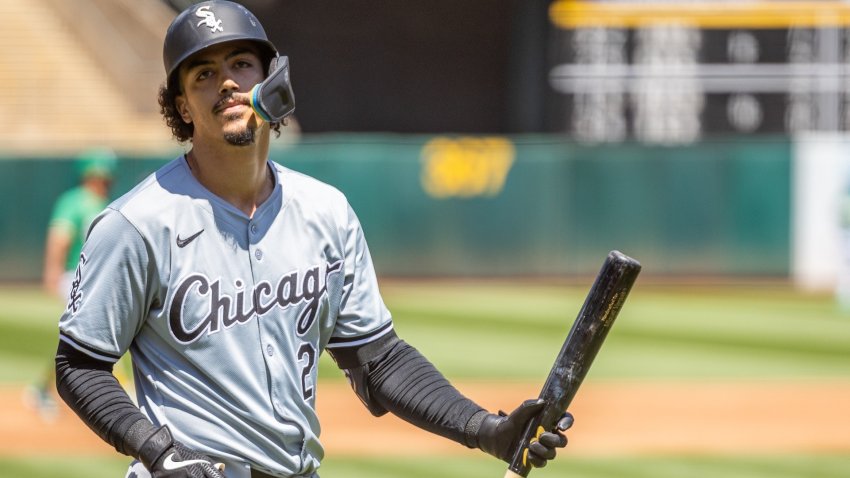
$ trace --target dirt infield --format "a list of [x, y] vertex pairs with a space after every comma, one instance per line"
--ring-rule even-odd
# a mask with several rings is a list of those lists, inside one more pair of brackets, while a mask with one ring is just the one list
[[[665, 453], [777, 453], [850, 452], [850, 381], [816, 381], [766, 382], [751, 381], [710, 383], [648, 382], [586, 383], [570, 409], [577, 419], [570, 433], [570, 453], [583, 455]], [[388, 454], [419, 455], [441, 453], [472, 453], [447, 440], [424, 433], [393, 417], [372, 418], [344, 383], [320, 383], [318, 407], [323, 424], [323, 441], [329, 454]], [[65, 407], [53, 421], [46, 421], [24, 403], [20, 387], [0, 388], [0, 448], [8, 455], [115, 454], [114, 450], [102, 442]], [[536, 395], [536, 385], [519, 383], [472, 383], [456, 383], [469, 397], [492, 410], [514, 406], [524, 399]]]

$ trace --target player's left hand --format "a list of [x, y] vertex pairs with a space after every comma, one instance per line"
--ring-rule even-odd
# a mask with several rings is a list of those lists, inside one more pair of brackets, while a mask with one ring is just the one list
[[[498, 415], [492, 414], [488, 415], [481, 424], [478, 434], [478, 445], [480, 449], [510, 464], [511, 458], [511, 445], [516, 441], [530, 419], [540, 412], [545, 404], [542, 400], [526, 400], [509, 415], [500, 411]], [[535, 467], [542, 467], [546, 465], [547, 461], [555, 458], [557, 448], [564, 448], [567, 444], [567, 438], [562, 432], [567, 430], [572, 425], [574, 420], [572, 415], [567, 412], [558, 420], [557, 429], [553, 432], [543, 432], [536, 441], [532, 441], [528, 448], [528, 462]]]

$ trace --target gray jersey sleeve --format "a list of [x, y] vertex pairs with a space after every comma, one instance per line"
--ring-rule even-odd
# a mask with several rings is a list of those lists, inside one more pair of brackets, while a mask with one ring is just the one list
[[392, 330], [392, 318], [380, 295], [376, 274], [361, 225], [353, 209], [349, 205], [346, 227], [344, 234], [343, 288], [340, 303], [340, 309], [333, 334], [328, 344], [328, 348], [357, 346], [373, 341]]
[[95, 358], [114, 362], [126, 352], [136, 334], [141, 327], [152, 300], [148, 294], [158, 289], [152, 282], [155, 277], [155, 266], [150, 260], [149, 250], [139, 233], [122, 214], [112, 209], [106, 209], [93, 223], [79, 259], [67, 307], [60, 320], [60, 339], [75, 348]]

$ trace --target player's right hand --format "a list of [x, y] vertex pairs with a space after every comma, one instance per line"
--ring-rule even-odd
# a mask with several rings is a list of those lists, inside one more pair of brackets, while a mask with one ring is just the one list
[[152, 478], [225, 478], [218, 466], [209, 457], [188, 448], [173, 439], [167, 426], [162, 426], [150, 437], [144, 443], [140, 451], [140, 459], [151, 474]]

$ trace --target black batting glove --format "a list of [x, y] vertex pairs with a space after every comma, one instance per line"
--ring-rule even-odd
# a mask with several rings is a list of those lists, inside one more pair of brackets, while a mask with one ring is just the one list
[[[477, 433], [477, 447], [491, 455], [509, 463], [512, 458], [512, 446], [523, 432], [528, 421], [541, 412], [546, 402], [539, 400], [526, 400], [509, 415], [500, 411], [498, 415], [488, 413], [483, 419]], [[546, 465], [547, 461], [555, 458], [557, 448], [564, 448], [567, 444], [567, 438], [562, 432], [568, 429], [573, 423], [573, 416], [566, 412], [558, 422], [557, 429], [553, 432], [544, 432], [528, 445], [528, 462], [535, 467], [542, 467]]]
[[139, 453], [139, 458], [151, 474], [152, 478], [225, 478], [220, 469], [224, 469], [222, 465], [215, 465], [209, 457], [188, 448], [173, 439], [167, 426], [162, 426], [143, 443]]

